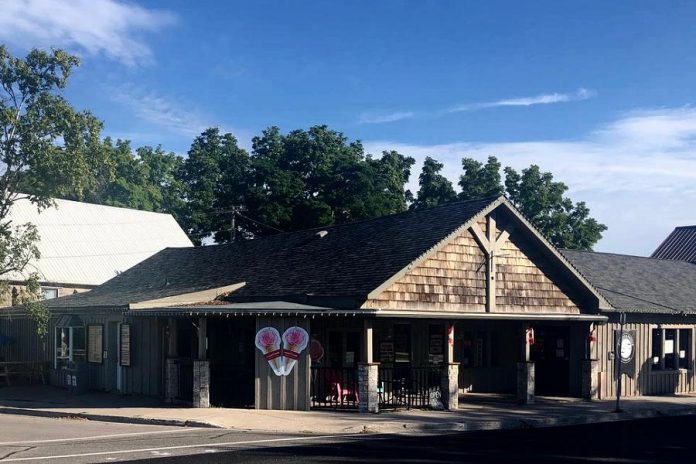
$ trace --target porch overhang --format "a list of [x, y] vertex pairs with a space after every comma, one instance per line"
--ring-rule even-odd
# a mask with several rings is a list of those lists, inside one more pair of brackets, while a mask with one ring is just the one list
[[226, 317], [235, 316], [292, 316], [315, 317], [354, 317], [432, 319], [463, 320], [493, 320], [548, 321], [608, 322], [608, 316], [597, 314], [566, 314], [492, 313], [467, 313], [447, 311], [367, 309], [362, 308], [352, 309], [342, 309], [281, 301], [269, 301], [267, 302], [254, 302], [207, 305], [176, 306], [141, 309], [131, 309], [124, 314], [128, 316], [175, 317], [222, 316]]

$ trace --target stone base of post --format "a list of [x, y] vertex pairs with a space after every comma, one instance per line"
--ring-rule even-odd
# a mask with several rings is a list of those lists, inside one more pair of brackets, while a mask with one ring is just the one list
[[179, 395], [178, 388], [179, 390], [179, 365], [178, 360], [171, 358], [166, 359], [165, 382], [165, 400], [168, 402], [173, 402]]
[[210, 392], [209, 378], [210, 380], [209, 363], [207, 360], [193, 360], [193, 407], [200, 408], [206, 408], [210, 407]]
[[582, 361], [582, 372], [581, 376], [582, 386], [581, 390], [582, 398], [589, 400], [595, 400], [599, 398], [599, 361], [595, 359], [586, 359]]
[[445, 409], [452, 410], [458, 409], [459, 399], [459, 385], [458, 381], [459, 371], [459, 363], [449, 363], [443, 367], [441, 391], [441, 400]]
[[359, 413], [379, 413], [378, 375], [378, 371], [379, 363], [360, 363], [358, 366], [358, 375]]
[[535, 366], [534, 362], [517, 362], [517, 399], [519, 404], [527, 405], [535, 403]]

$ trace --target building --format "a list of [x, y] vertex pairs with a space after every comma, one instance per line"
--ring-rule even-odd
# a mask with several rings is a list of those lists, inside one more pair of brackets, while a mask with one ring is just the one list
[[[597, 253], [556, 250], [505, 197], [462, 202], [353, 223], [207, 247], [165, 249], [91, 291], [49, 302], [52, 313], [51, 334], [67, 329], [85, 336], [50, 344], [40, 358], [50, 362], [53, 384], [79, 383], [92, 388], [134, 394], [156, 395], [198, 406], [251, 406], [264, 409], [308, 409], [312, 407], [357, 407], [364, 412], [393, 407], [443, 406], [455, 409], [460, 391], [512, 393], [523, 403], [533, 402], [535, 395], [606, 397], [615, 393], [614, 368], [622, 360], [625, 395], [694, 391], [693, 373], [696, 300], [691, 282], [696, 282], [696, 267], [689, 263]], [[76, 356], [77, 343], [87, 348]], [[620, 333], [622, 313], [628, 318]]]
[[[37, 273], [46, 300], [92, 289], [168, 246], [185, 247], [193, 245], [171, 215], [158, 213], [57, 199], [54, 206], [38, 212], [36, 205], [23, 198], [12, 206], [8, 218], [15, 224], [31, 223], [36, 226], [40, 236], [38, 246], [41, 256], [27, 265], [23, 273], [4, 274], [3, 279], [15, 287], [22, 287], [29, 273]], [[4, 303], [7, 307], [13, 303], [9, 294]]]
[[696, 264], [696, 226], [684, 226], [682, 227], [677, 227], [651, 255], [652, 258], [686, 261]]

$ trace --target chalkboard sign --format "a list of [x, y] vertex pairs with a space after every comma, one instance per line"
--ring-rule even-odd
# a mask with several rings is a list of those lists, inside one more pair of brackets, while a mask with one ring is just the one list
[[103, 325], [88, 325], [88, 362], [93, 363], [102, 363], [103, 359]]
[[130, 366], [131, 361], [130, 356], [130, 324], [121, 324], [120, 329], [120, 366]]

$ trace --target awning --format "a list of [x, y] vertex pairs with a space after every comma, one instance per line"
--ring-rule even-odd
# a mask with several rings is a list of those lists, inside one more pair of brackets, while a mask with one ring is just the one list
[[82, 320], [79, 316], [71, 314], [66, 314], [60, 316], [60, 317], [55, 325], [56, 328], [83, 327], [84, 325]]
[[427, 319], [463, 320], [509, 320], [532, 321], [567, 321], [606, 322], [609, 317], [598, 314], [583, 314], [553, 313], [544, 314], [514, 313], [470, 313], [446, 311], [414, 310], [350, 309], [342, 309], [309, 305], [282, 301], [235, 303], [216, 305], [198, 305], [128, 310], [125, 316], [176, 317], [221, 316], [227, 317], [236, 316], [325, 316], [329, 317], [340, 316], [357, 316], [383, 318], [404, 318]]

